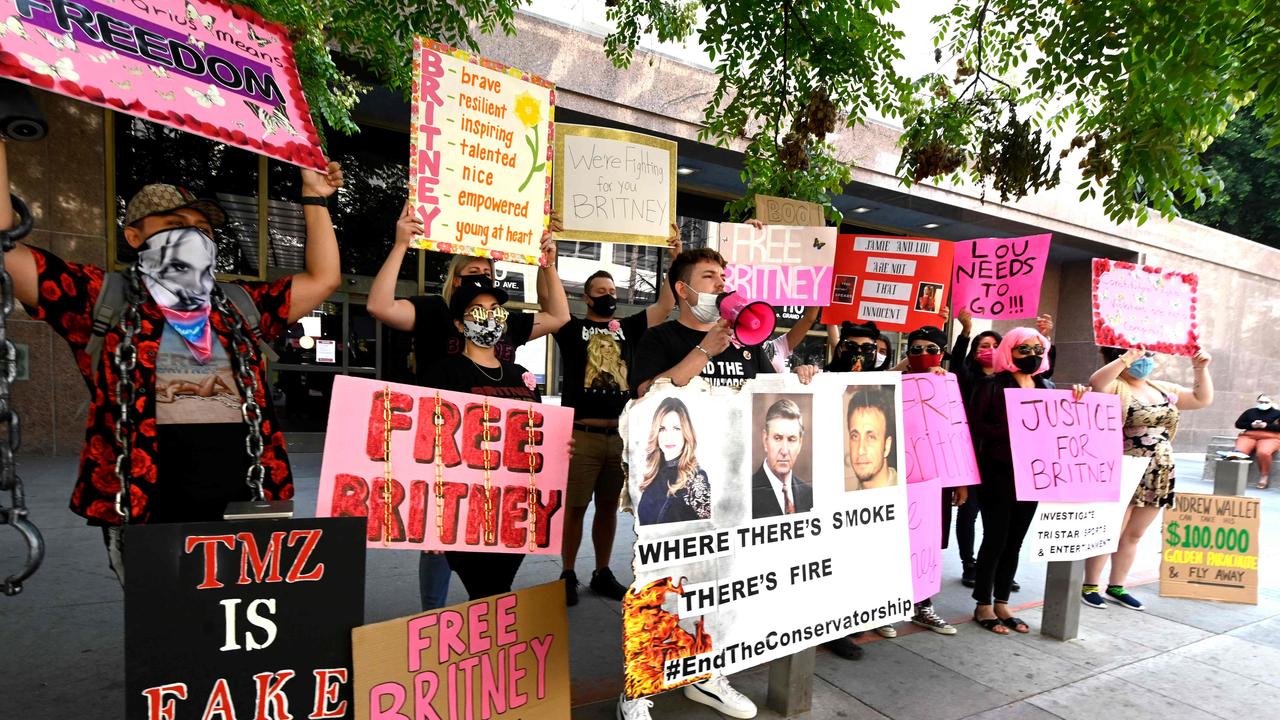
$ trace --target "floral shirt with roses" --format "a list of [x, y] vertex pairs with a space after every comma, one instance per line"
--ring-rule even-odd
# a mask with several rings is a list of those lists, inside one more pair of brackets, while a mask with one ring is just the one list
[[[103, 268], [64, 261], [47, 251], [31, 247], [38, 271], [39, 295], [37, 307], [26, 309], [33, 318], [47, 322], [68, 344], [90, 393], [90, 406], [76, 484], [70, 500], [70, 509], [95, 524], [119, 524], [121, 520], [113, 505], [119, 486], [113, 467], [120, 450], [114, 434], [119, 412], [115, 389], [117, 377], [111, 358], [123, 336], [118, 325], [107, 331], [95, 381], [86, 348], [91, 332], [92, 312], [105, 277]], [[157, 496], [166, 495], [166, 489], [188, 481], [189, 470], [202, 464], [217, 465], [228, 457], [248, 456], [242, 444], [219, 449], [209, 457], [196, 457], [189, 449], [169, 448], [166, 457], [183, 459], [182, 465], [161, 463], [156, 416], [156, 358], [165, 321], [156, 304], [149, 299], [140, 305], [140, 329], [137, 335], [138, 359], [132, 376], [137, 398], [132, 414], [130, 523], [140, 523], [205, 518], [153, 517]], [[265, 361], [261, 357], [253, 370], [259, 383], [258, 404], [263, 410], [262, 430], [264, 442], [262, 462], [266, 470], [264, 490], [268, 500], [288, 500], [294, 495], [293, 481], [284, 442], [268, 391]], [[270, 282], [242, 283], [261, 313], [260, 333], [268, 342], [283, 335], [287, 328], [292, 278], [286, 277]], [[214, 333], [224, 348], [232, 348], [232, 321], [215, 310], [210, 316]], [[233, 482], [243, 485], [243, 474]]]

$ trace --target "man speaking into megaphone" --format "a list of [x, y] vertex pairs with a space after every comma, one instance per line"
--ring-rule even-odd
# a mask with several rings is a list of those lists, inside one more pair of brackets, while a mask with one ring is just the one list
[[[725, 259], [715, 250], [699, 248], [681, 252], [673, 262], [667, 278], [677, 299], [679, 318], [649, 329], [637, 349], [632, 366], [636, 397], [643, 396], [655, 379], [668, 378], [678, 387], [699, 375], [712, 385], [737, 387], [759, 374], [774, 371], [762, 345], [773, 328], [773, 311], [766, 303], [754, 303], [725, 292]], [[804, 384], [819, 370], [814, 366], [801, 366], [795, 369]]]

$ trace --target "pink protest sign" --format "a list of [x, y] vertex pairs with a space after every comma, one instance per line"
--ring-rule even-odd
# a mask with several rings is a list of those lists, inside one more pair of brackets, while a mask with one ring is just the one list
[[27, 84], [166, 125], [298, 165], [320, 169], [326, 164], [302, 89], [287, 32], [247, 8], [214, 0], [156, 0], [125, 2], [86, 0], [13, 0], [15, 12], [0, 22], [0, 74]]
[[911, 554], [911, 571], [913, 586], [913, 602], [920, 602], [940, 592], [941, 576], [942, 512], [941, 483], [935, 478], [916, 482], [909, 482], [907, 486], [909, 539]]
[[1007, 388], [1005, 396], [1017, 500], [1025, 501], [1079, 502], [1116, 501], [1120, 496], [1123, 422], [1119, 398], [1111, 394], [1088, 392], [1077, 402], [1070, 390], [1054, 390]]
[[[367, 517], [367, 546], [404, 549], [559, 554], [573, 412], [569, 408], [343, 376], [334, 380], [316, 511], [318, 517]], [[383, 482], [388, 471], [383, 443], [389, 443], [391, 484]]]
[[904, 444], [908, 484], [938, 477], [943, 488], [978, 484], [980, 479], [967, 419], [956, 376], [950, 373], [943, 375], [922, 373], [902, 375], [903, 399]]
[[1046, 234], [1014, 238], [988, 238], [957, 242], [954, 257], [954, 288], [953, 301], [955, 309], [968, 309], [974, 318], [1000, 319], [1036, 318], [1044, 270], [1048, 257], [1051, 236]]
[[1156, 352], [1193, 356], [1199, 349], [1199, 336], [1196, 315], [1198, 279], [1195, 274], [1176, 272], [1095, 257], [1093, 261], [1093, 321], [1095, 340], [1099, 346], [1129, 348], [1143, 347]]
[[833, 271], [837, 247], [837, 229], [822, 226], [804, 227], [769, 225], [759, 229], [747, 224], [724, 223], [719, 226], [719, 250], [729, 264], [726, 269], [726, 290], [735, 290], [747, 298], [776, 305], [828, 306], [831, 302]]

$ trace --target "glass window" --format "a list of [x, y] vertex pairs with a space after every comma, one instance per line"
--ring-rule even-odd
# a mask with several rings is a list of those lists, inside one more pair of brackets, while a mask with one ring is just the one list
[[128, 201], [146, 184], [165, 183], [186, 188], [199, 197], [216, 198], [228, 212], [228, 224], [215, 233], [218, 248], [217, 271], [225, 275], [261, 277], [257, 207], [259, 155], [171, 128], [126, 115], [114, 114], [114, 122], [117, 240], [117, 257], [124, 262], [132, 261], [133, 255], [124, 239], [123, 221]]

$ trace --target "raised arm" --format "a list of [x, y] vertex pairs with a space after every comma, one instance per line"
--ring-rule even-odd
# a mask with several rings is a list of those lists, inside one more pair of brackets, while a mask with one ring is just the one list
[[1209, 406], [1214, 400], [1214, 389], [1211, 376], [1207, 368], [1213, 358], [1206, 352], [1200, 349], [1192, 359], [1192, 364], [1194, 375], [1194, 380], [1192, 390], [1182, 389], [1178, 392], [1178, 410], [1193, 410]]
[[804, 339], [809, 331], [815, 323], [821, 307], [807, 307], [799, 320], [786, 334], [786, 340], [788, 347], [793, 351]]
[[416, 319], [416, 308], [410, 300], [395, 298], [396, 285], [411, 239], [424, 233], [423, 221], [412, 212], [411, 205], [407, 201], [396, 224], [395, 241], [389, 254], [372, 283], [365, 307], [371, 315], [393, 329], [408, 332], [413, 330]]
[[1091, 375], [1089, 383], [1093, 390], [1099, 392], [1106, 392], [1108, 387], [1118, 379], [1121, 373], [1125, 370], [1135, 361], [1143, 357], [1146, 352], [1142, 349], [1131, 349], [1117, 359], [1102, 366]]
[[[5, 266], [12, 279], [14, 295], [18, 301], [33, 308], [38, 302], [38, 272], [34, 258], [28, 248], [20, 244], [16, 244], [13, 249], [5, 252]], [[0, 228], [11, 229], [17, 225], [18, 218], [10, 201], [10, 185], [7, 167], [7, 151], [5, 142], [0, 139]]]
[[[660, 284], [657, 302], [649, 306], [646, 311], [648, 326], [653, 327], [664, 322], [675, 305], [675, 299], [670, 283], [664, 280]], [[682, 242], [678, 227], [673, 223], [671, 227], [671, 234], [668, 240], [668, 269], [672, 266], [675, 259], [682, 250]]]
[[571, 317], [567, 297], [556, 267], [556, 244], [552, 235], [553, 228], [543, 232], [541, 247], [543, 256], [546, 260], [546, 264], [539, 268], [537, 275], [537, 287], [540, 309], [535, 315], [533, 328], [530, 334], [530, 340], [554, 333], [567, 323]]
[[[289, 323], [295, 322], [315, 309], [337, 289], [341, 280], [340, 256], [335, 233], [327, 206], [303, 205], [304, 218], [307, 230], [304, 271], [293, 275], [289, 314]], [[329, 162], [327, 174], [307, 169], [302, 170], [302, 197], [329, 198], [342, 184], [342, 171], [337, 162]]]

